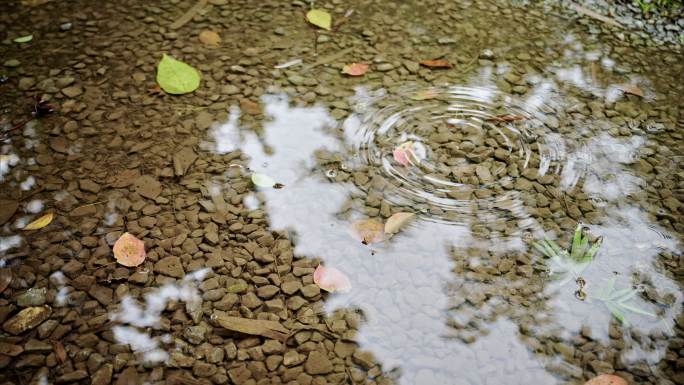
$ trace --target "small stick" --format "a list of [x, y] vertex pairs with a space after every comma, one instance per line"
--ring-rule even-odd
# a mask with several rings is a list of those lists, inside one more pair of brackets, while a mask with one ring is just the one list
[[180, 28], [191, 20], [206, 4], [208, 0], [199, 0], [198, 2], [174, 22], [168, 28], [175, 30]]

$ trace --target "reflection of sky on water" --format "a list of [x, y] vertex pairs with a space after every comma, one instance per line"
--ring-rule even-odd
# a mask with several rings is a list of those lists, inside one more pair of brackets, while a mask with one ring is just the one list
[[[334, 123], [323, 108], [290, 106], [286, 97], [268, 96], [262, 100], [266, 104], [262, 138], [240, 130], [235, 109], [226, 124], [214, 128], [217, 150], [239, 148], [250, 157], [250, 169], [270, 176], [286, 186], [283, 190], [268, 189], [247, 197], [245, 203], [254, 209], [261, 198], [275, 230], [292, 230], [296, 254], [319, 258], [349, 275], [353, 285], [351, 293], [330, 295], [325, 306], [330, 311], [339, 308], [361, 309], [365, 321], [357, 336], [362, 348], [371, 350], [386, 370], [396, 369], [403, 383], [448, 383], [458, 373], [471, 373], [466, 382], [477, 383], [483, 378], [494, 376], [500, 381], [519, 382], [522, 375], [537, 383], [556, 383], [544, 369], [546, 364], [569, 365], [559, 356], [543, 358], [530, 354], [527, 347], [520, 342], [515, 321], [529, 312], [539, 311], [544, 324], [532, 329], [541, 338], [548, 338], [547, 333], [562, 330], [560, 338], [568, 338], [587, 326], [598, 341], [608, 341], [609, 312], [595, 301], [580, 302], [574, 298], [572, 285], [560, 289], [549, 283], [544, 293], [538, 293], [533, 299], [548, 302], [541, 310], [516, 308], [504, 297], [493, 295], [483, 302], [477, 302], [478, 292], [496, 293], [511, 287], [525, 288], [525, 278], [510, 279], [503, 275], [495, 276], [488, 282], [467, 283], [467, 274], [453, 272], [455, 255], [467, 250], [480, 250], [467, 258], [469, 266], [487, 266], [484, 250], [498, 250], [501, 254], [526, 247], [520, 238], [509, 244], [474, 237], [469, 226], [418, 220], [387, 242], [367, 247], [348, 237], [347, 229], [352, 219], [342, 219], [340, 213], [353, 197], [363, 199], [363, 194], [352, 183], [332, 183], [317, 164], [316, 153], [344, 151], [345, 139], [336, 137]], [[630, 285], [629, 276], [636, 271], [649, 276], [655, 290], [662, 295], [672, 292], [677, 299], [659, 321], [630, 315], [633, 327], [643, 333], [655, 330], [671, 333], [670, 323], [683, 301], [677, 285], [655, 268], [655, 260], [661, 250], [678, 251], [677, 242], [666, 237], [667, 231], [650, 223], [643, 212], [631, 205], [617, 210], [608, 210], [602, 224], [589, 226], [591, 234], [605, 237], [604, 246], [584, 277], [590, 286], [599, 285], [617, 271], [620, 285]], [[636, 151], [644, 142], [643, 138], [614, 139], [604, 133], [580, 147], [559, 145], [556, 159], [570, 182], [565, 186], [572, 189], [582, 177], [585, 191], [608, 201], [617, 201], [641, 186], [642, 181], [627, 169], [636, 158]], [[625, 335], [631, 346], [624, 358], [630, 362], [645, 358], [652, 364], [664, 354], [666, 346], [649, 347]], [[451, 322], [475, 322], [480, 333], [471, 342], [465, 343], [447, 325]], [[357, 114], [345, 120], [344, 136], [361, 123]], [[655, 310], [638, 295], [633, 301], [647, 309]], [[578, 154], [585, 154], [590, 161], [577, 168]], [[456, 304], [473, 300], [475, 305], [450, 310]], [[496, 317], [496, 308], [509, 306], [509, 312]], [[466, 298], [458, 298], [459, 291], [457, 287], [468, 288]], [[523, 218], [542, 229], [533, 217]]]

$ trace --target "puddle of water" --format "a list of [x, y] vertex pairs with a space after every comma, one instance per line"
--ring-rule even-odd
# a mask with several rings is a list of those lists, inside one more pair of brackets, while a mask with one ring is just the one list
[[[219, 64], [202, 66], [205, 85], [192, 99], [155, 98], [135, 92], [153, 71], [153, 60], [139, 59], [132, 86], [129, 58], [109, 52], [141, 48], [121, 36], [101, 45], [111, 66], [92, 70], [100, 76], [84, 90], [89, 106], [63, 101], [64, 121], [31, 122], [0, 146], [0, 184], [16, 206], [0, 232], [0, 267], [10, 266], [15, 277], [2, 301], [3, 317], [15, 314], [20, 300], [52, 305], [52, 321], [66, 319], [75, 340], [83, 329], [73, 317], [113, 321], [106, 342], [129, 346], [132, 364], [174, 368], [205, 364], [215, 383], [259, 381], [271, 375], [301, 379], [331, 372], [325, 381], [388, 384], [580, 383], [597, 373], [615, 372], [633, 382], [667, 383], [681, 358], [681, 249], [681, 95], [681, 59], [659, 47], [631, 47], [639, 38], [625, 33], [587, 32], [549, 3], [526, 9], [481, 2], [459, 2], [438, 5], [409, 1], [389, 6], [384, 2], [356, 4], [349, 31], [317, 38], [326, 55], [331, 43], [350, 47], [349, 58], [371, 62], [371, 71], [361, 79], [340, 78], [336, 62], [312, 67], [309, 30], [243, 30], [245, 17], [230, 25], [259, 43], [227, 42], [220, 54], [197, 47], [197, 56]], [[303, 327], [283, 343], [225, 333], [211, 322], [216, 308], [241, 317], [283, 322], [289, 328]], [[591, 242], [604, 241], [587, 266], [557, 251], [565, 279], [553, 279], [559, 264], [531, 247], [546, 238], [569, 250], [576, 224], [582, 223]], [[400, 232], [379, 242], [361, 242], [348, 234], [354, 222], [370, 218], [381, 224], [399, 212], [417, 214]], [[149, 261], [135, 270], [113, 265], [109, 249], [123, 231], [131, 231], [146, 241]], [[311, 274], [319, 262], [344, 272], [353, 284], [350, 292], [319, 295]], [[160, 273], [158, 260], [170, 255], [178, 257], [186, 277], [174, 280]], [[29, 354], [0, 360], [0, 366], [46, 366], [51, 358]], [[21, 228], [47, 211], [57, 211], [57, 220], [43, 232], [23, 232]], [[444, 57], [456, 65], [452, 71], [430, 71], [413, 60]], [[229, 14], [208, 12], [197, 16], [225, 26], [232, 14], [260, 12], [245, 4]], [[255, 172], [269, 176], [283, 188], [257, 188], [248, 182]], [[74, 370], [70, 364], [34, 375], [38, 384]], [[323, 352], [332, 369], [313, 368], [311, 351]], [[185, 147], [198, 157], [185, 169], [175, 156]], [[100, 57], [90, 50], [72, 66], [80, 70]], [[93, 353], [62, 334], [71, 356], [76, 349]], [[143, 35], [146, 27], [126, 24], [126, 34]], [[147, 6], [139, 14], [162, 15], [166, 10]], [[183, 38], [155, 28], [155, 46], [161, 37]], [[240, 97], [222, 95], [236, 93], [221, 82], [239, 85]], [[156, 383], [168, 380], [153, 372], [145, 377]], [[228, 48], [245, 55], [229, 61]], [[361, 41], [373, 51], [354, 51]], [[51, 334], [41, 329], [37, 333], [45, 341]], [[444, 15], [444, 22], [433, 23], [434, 15]], [[138, 103], [128, 116], [126, 103]]]

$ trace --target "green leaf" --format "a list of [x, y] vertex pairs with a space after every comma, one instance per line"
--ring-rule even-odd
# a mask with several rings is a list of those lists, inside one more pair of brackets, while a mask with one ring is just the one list
[[585, 255], [586, 259], [590, 259], [589, 260], [593, 259], [596, 254], [601, 246], [603, 241], [603, 237], [599, 237], [596, 241], [587, 252]]
[[630, 304], [621, 303], [620, 306], [624, 309], [631, 311], [638, 314], [654, 317], [656, 317], [656, 315], [652, 313], [637, 307]]
[[255, 186], [262, 187], [273, 187], [276, 183], [272, 178], [264, 174], [257, 173], [253, 173], [251, 179], [252, 181]]
[[537, 242], [533, 242], [532, 245], [535, 249], [545, 256], [547, 257], [551, 257], [552, 255], [553, 254], [547, 249], [545, 244], [541, 244]]
[[332, 19], [331, 15], [327, 12], [322, 10], [316, 9], [311, 9], [306, 15], [307, 20], [312, 24], [326, 30], [331, 30], [332, 23]]
[[28, 34], [30, 35], [27, 35], [15, 38], [13, 41], [17, 43], [25, 43], [29, 42], [33, 39], [33, 35], [32, 34]]
[[617, 308], [611, 304], [607, 303], [606, 304], [606, 305], [611, 312], [623, 325], [628, 326], [629, 326], [629, 323], [622, 312]]
[[193, 67], [181, 61], [175, 59], [163, 53], [163, 56], [157, 67], [157, 82], [164, 91], [170, 94], [184, 94], [192, 92], [198, 88], [200, 83], [200, 73]]
[[571, 256], [574, 260], [579, 258], [579, 253], [582, 241], [582, 228], [581, 224], [578, 224], [575, 230], [572, 242], [571, 249]]

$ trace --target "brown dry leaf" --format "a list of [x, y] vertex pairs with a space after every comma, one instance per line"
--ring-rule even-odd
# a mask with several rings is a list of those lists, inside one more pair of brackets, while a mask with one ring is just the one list
[[404, 212], [394, 213], [385, 223], [384, 230], [385, 234], [394, 234], [398, 232], [407, 224], [412, 220], [415, 215], [414, 213]]
[[342, 70], [343, 73], [352, 76], [361, 76], [365, 74], [368, 70], [369, 69], [369, 65], [368, 64], [360, 63], [354, 63], [346, 65], [345, 65]]
[[248, 99], [241, 99], [240, 102], [240, 106], [243, 111], [251, 115], [257, 115], [262, 113], [261, 107], [259, 104], [252, 101]]
[[349, 233], [351, 236], [364, 244], [369, 244], [381, 242], [385, 239], [384, 234], [384, 225], [381, 223], [373, 219], [366, 219], [362, 220], [359, 220], [352, 223], [349, 229]]
[[129, 267], [135, 267], [140, 265], [145, 260], [146, 256], [144, 242], [140, 240], [131, 234], [127, 232], [120, 236], [113, 246], [113, 253], [116, 260], [121, 265]]
[[148, 88], [147, 94], [153, 96], [160, 96], [165, 94], [164, 92], [158, 84], [156, 84]]
[[11, 282], [13, 278], [13, 275], [11, 269], [7, 268], [3, 268], [1, 269], [0, 270], [0, 294], [8, 287]]
[[2, 225], [8, 221], [13, 216], [16, 211], [18, 207], [18, 201], [14, 200], [0, 199], [0, 225]]
[[419, 62], [420, 65], [430, 68], [435, 68], [433, 69], [442, 68], [451, 68], [454, 66], [446, 60], [440, 59], [436, 59], [434, 60], [424, 60]]
[[23, 230], [37, 230], [42, 228], [50, 224], [53, 219], [54, 215], [54, 213], [48, 213], [35, 220], [24, 227]]
[[225, 312], [216, 311], [211, 317], [222, 327], [232, 331], [246, 334], [262, 336], [284, 342], [287, 338], [290, 331], [278, 322], [274, 321], [252, 319], [229, 316]]
[[626, 84], [622, 84], [618, 85], [618, 88], [625, 93], [628, 94], [634, 95], [640, 97], [645, 97], [644, 93], [637, 85], [625, 83]]
[[522, 116], [518, 115], [507, 114], [503, 114], [505, 115], [500, 115], [492, 117], [485, 119], [487, 121], [510, 122], [523, 120], [526, 119]]
[[140, 172], [136, 169], [128, 169], [120, 172], [114, 177], [111, 186], [115, 188], [120, 188], [127, 187], [133, 184], [140, 176]]
[[587, 381], [584, 385], [628, 385], [628, 382], [619, 376], [607, 374], [602, 374]]
[[64, 364], [62, 363], [66, 362], [67, 357], [67, 353], [63, 345], [60, 341], [56, 340], [50, 340], [51, 344], [52, 344], [56, 359], [59, 364]]
[[218, 33], [210, 30], [202, 30], [199, 35], [199, 40], [206, 46], [214, 48], [219, 46], [221, 42], [221, 39]]

